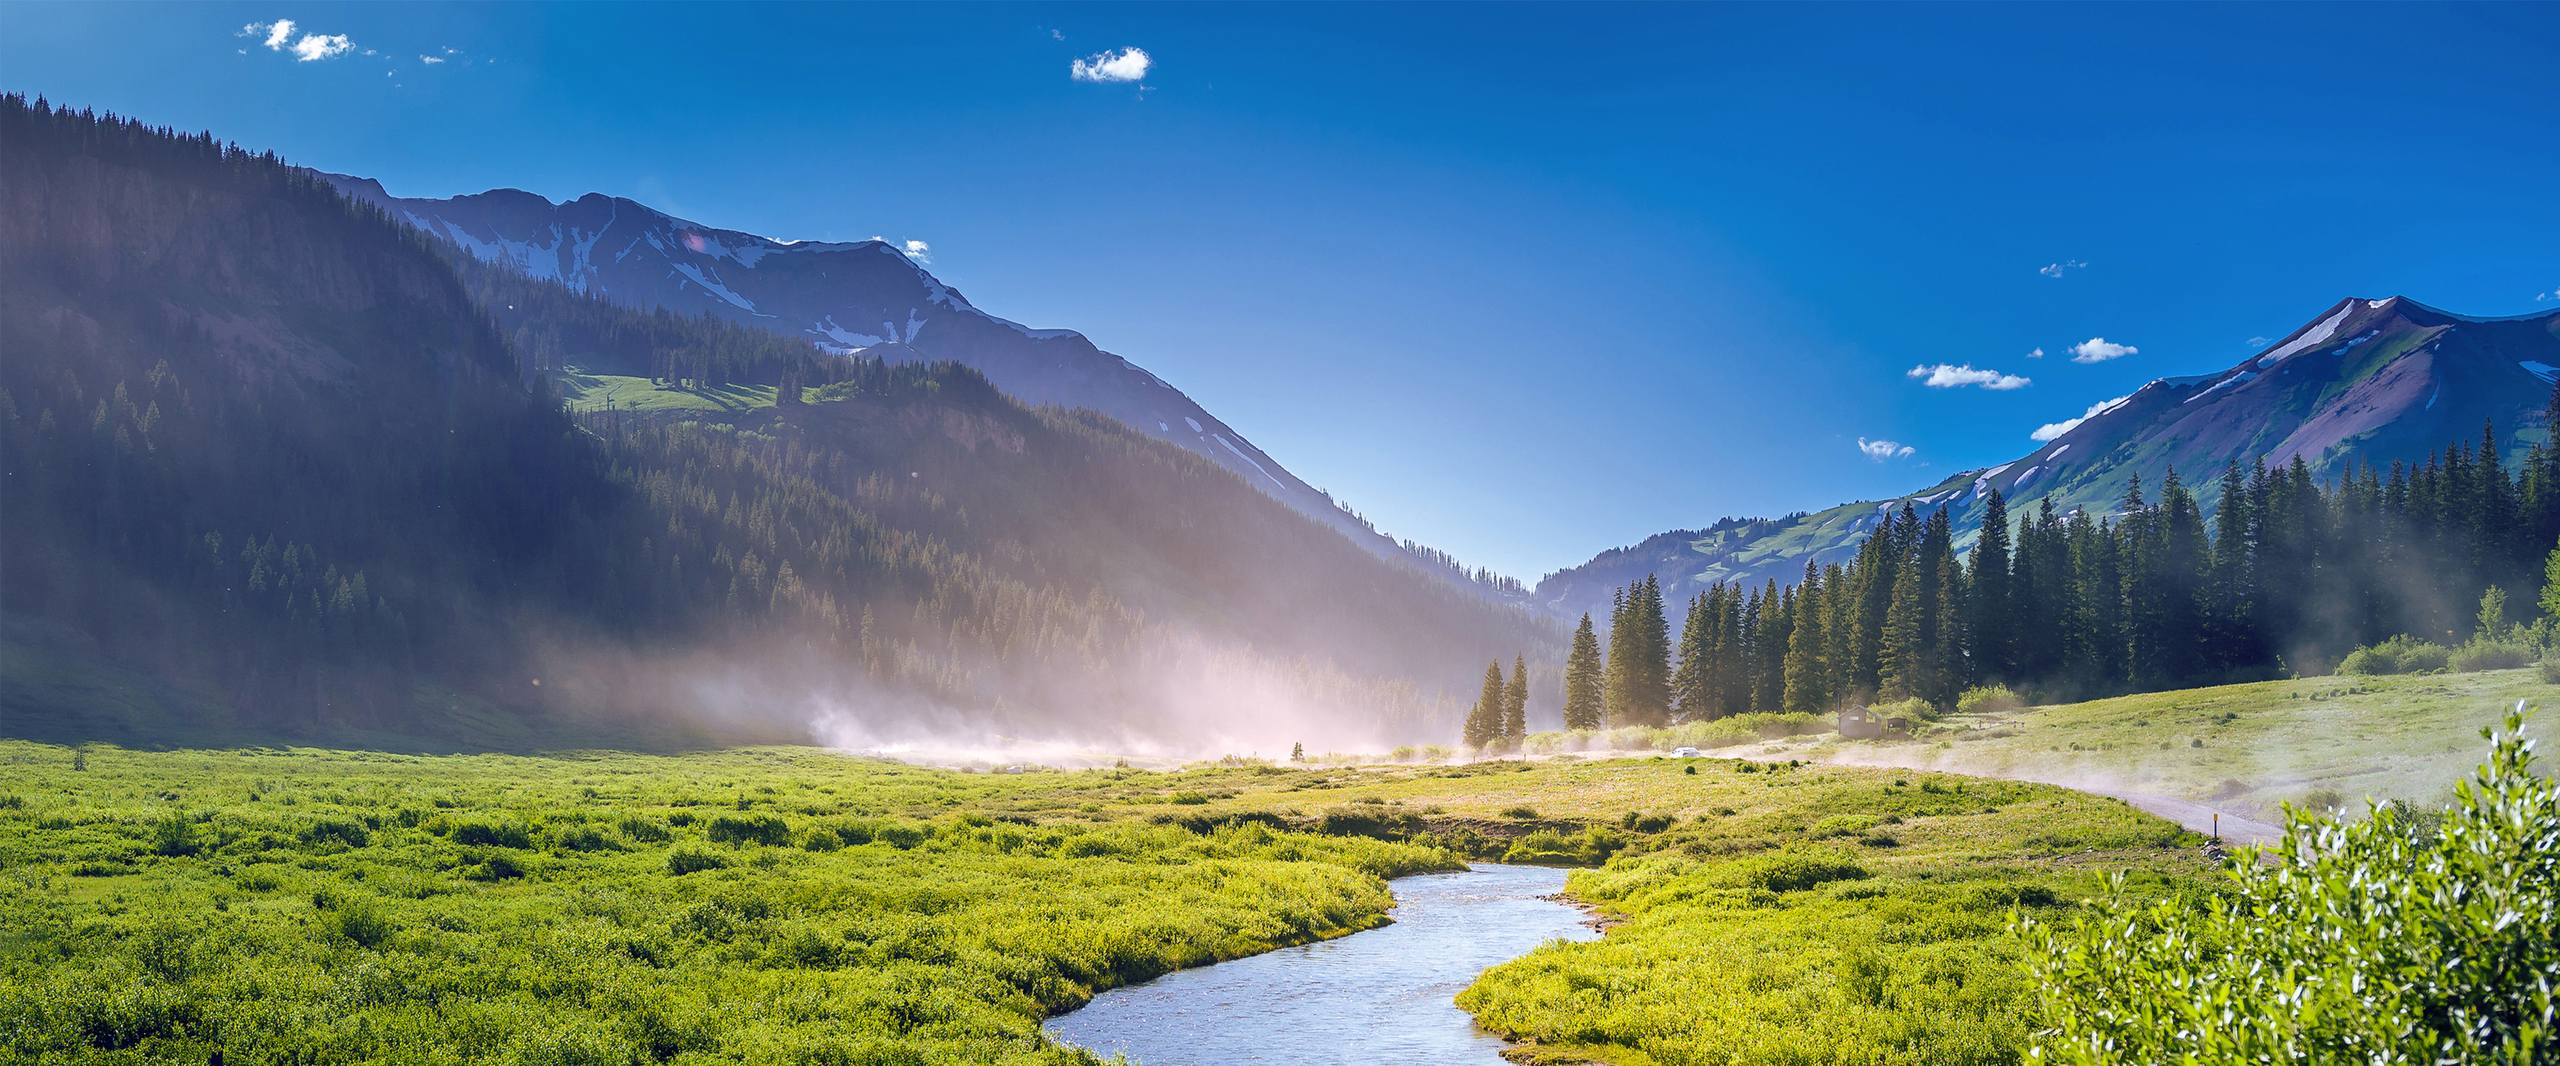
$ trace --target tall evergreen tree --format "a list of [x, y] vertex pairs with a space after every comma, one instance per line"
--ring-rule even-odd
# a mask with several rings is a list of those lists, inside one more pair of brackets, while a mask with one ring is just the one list
[[1512, 671], [1504, 693], [1504, 709], [1501, 727], [1501, 733], [1506, 744], [1515, 749], [1525, 740], [1527, 733], [1525, 714], [1529, 696], [1528, 677], [1524, 656], [1516, 655]]
[[1796, 595], [1797, 619], [1788, 643], [1785, 660], [1783, 707], [1789, 711], [1810, 713], [1827, 709], [1829, 702], [1828, 672], [1832, 668], [1827, 656], [1825, 594], [1821, 574], [1810, 561]]
[[1986, 492], [1980, 533], [1972, 553], [1968, 604], [1972, 662], [1984, 678], [2008, 678], [2015, 675], [2017, 650], [2012, 636], [2015, 610], [2011, 597], [2013, 566], [2011, 555], [2011, 529], [2004, 497], [1995, 487]]
[[1567, 729], [1581, 730], [1596, 729], [1603, 725], [1605, 706], [1603, 696], [1603, 658], [1591, 617], [1586, 613], [1581, 619], [1570, 645], [1565, 667], [1564, 724]]
[[1462, 736], [1465, 747], [1481, 751], [1497, 745], [1502, 738], [1502, 720], [1507, 699], [1505, 680], [1498, 659], [1487, 667], [1477, 700], [1464, 721]]

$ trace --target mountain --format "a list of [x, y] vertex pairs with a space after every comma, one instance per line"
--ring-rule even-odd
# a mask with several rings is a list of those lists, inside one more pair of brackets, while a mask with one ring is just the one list
[[1665, 532], [1546, 577], [1534, 590], [1532, 602], [1563, 617], [1590, 611], [1604, 619], [1612, 590], [1653, 572], [1684, 595], [1715, 582], [1794, 582], [1807, 564], [1845, 561], [1863, 539], [1907, 502], [1925, 515], [1946, 509], [1964, 547], [1978, 531], [1987, 490], [1998, 489], [2014, 517], [2049, 501], [2059, 512], [2111, 513], [2136, 478], [2154, 487], [2174, 468], [2192, 484], [2218, 476], [2228, 463], [2284, 465], [2300, 458], [2316, 475], [2329, 476], [2366, 464], [2421, 463], [2451, 440], [2475, 438], [2485, 423], [2496, 426], [2499, 452], [2512, 456], [2547, 433], [2543, 412], [2560, 377], [2560, 310], [2502, 319], [2455, 315], [2403, 297], [2342, 300], [2252, 357], [2217, 373], [2152, 381], [2127, 396], [2105, 402], [2033, 451], [2000, 466], [1965, 471], [1903, 497], [1852, 502], [1818, 512], [1763, 519], [1725, 519], [1705, 528]]
[[[996, 748], [1037, 740], [1192, 752], [1448, 739], [1461, 690], [1499, 653], [1558, 659], [1554, 625], [1367, 552], [1198, 455], [1089, 412], [1025, 407], [966, 366], [833, 355], [757, 328], [623, 305], [474, 261], [272, 156], [11, 96], [0, 102], [0, 478], [0, 735], [158, 743], [304, 739], [411, 746], [655, 745], [769, 739]], [[533, 353], [577, 352], [586, 373], [556, 374]]]
[[948, 360], [977, 370], [1009, 394], [1028, 404], [1090, 409], [1205, 457], [1298, 512], [1332, 527], [1376, 555], [1409, 564], [1494, 598], [1519, 599], [1517, 584], [1470, 573], [1440, 553], [1396, 542], [1310, 485], [1169, 383], [1070, 329], [1034, 329], [984, 312], [889, 241], [791, 242], [694, 223], [623, 198], [594, 194], [559, 203], [512, 188], [441, 199], [392, 197], [373, 179], [321, 173], [349, 197], [372, 204], [482, 260], [630, 306], [710, 316], [800, 339], [840, 354], [862, 353], [892, 362]]

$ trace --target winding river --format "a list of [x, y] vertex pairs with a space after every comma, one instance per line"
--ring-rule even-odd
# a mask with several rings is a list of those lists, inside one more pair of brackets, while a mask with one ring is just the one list
[[1336, 939], [1169, 974], [1148, 982], [1103, 992], [1084, 1007], [1046, 1022], [1049, 1037], [1105, 1056], [1122, 1055], [1143, 1066], [1219, 1066], [1292, 1063], [1501, 1064], [1504, 1040], [1481, 1032], [1451, 1000], [1484, 970], [1554, 939], [1596, 939], [1578, 910], [1547, 898], [1563, 888], [1565, 870], [1480, 863], [1468, 872], [1409, 876], [1390, 882], [1397, 900], [1392, 924]]

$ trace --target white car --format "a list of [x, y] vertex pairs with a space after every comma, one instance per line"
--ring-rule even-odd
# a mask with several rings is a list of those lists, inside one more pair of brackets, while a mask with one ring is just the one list
[[1702, 756], [1700, 750], [1694, 747], [1684, 746], [1673, 749], [1670, 757], [1679, 758], [1696, 758]]

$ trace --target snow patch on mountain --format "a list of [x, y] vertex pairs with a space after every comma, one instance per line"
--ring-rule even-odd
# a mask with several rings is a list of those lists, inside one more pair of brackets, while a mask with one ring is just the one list
[[1239, 459], [1276, 485], [1283, 485], [1281, 481], [1237, 446], [1222, 435], [1212, 433], [1211, 438]]
[[740, 309], [766, 317], [774, 317], [758, 312], [753, 302], [712, 278], [698, 265], [670, 258], [670, 266], [673, 271], [683, 276], [713, 295]]
[[2353, 305], [2343, 306], [2332, 315], [2316, 324], [2291, 341], [2259, 357], [2256, 365], [2261, 368], [2270, 367], [2284, 359], [2325, 341], [2332, 336], [2351, 312]]
[[2224, 388], [2244, 383], [2256, 377], [2258, 373], [2253, 369], [2244, 369], [2237, 373], [2225, 378], [2184, 401], [2190, 404]]

